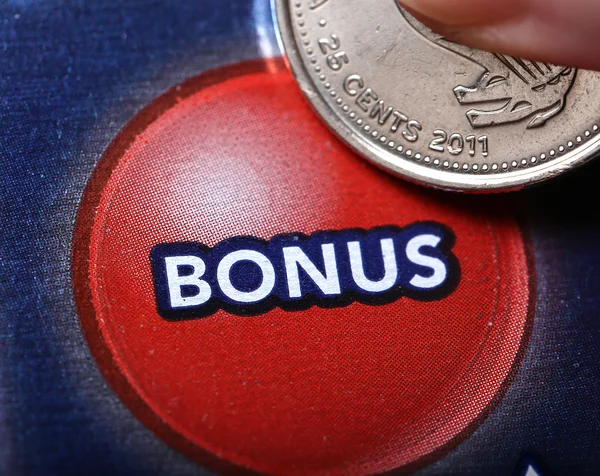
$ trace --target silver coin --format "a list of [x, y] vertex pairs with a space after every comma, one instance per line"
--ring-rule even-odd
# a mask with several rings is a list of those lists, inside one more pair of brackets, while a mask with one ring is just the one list
[[600, 74], [474, 50], [449, 41], [424, 26], [392, 0], [274, 0], [281, 39], [289, 63], [301, 88], [316, 110], [333, 130], [361, 155], [393, 173], [423, 184], [449, 190], [477, 191], [514, 190], [557, 176], [593, 158], [600, 148]]

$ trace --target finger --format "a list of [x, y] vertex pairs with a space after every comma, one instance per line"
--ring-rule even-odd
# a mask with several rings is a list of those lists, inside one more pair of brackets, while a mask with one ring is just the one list
[[593, 0], [397, 0], [414, 13], [429, 26], [451, 40], [473, 47], [534, 60], [600, 70], [600, 1]]

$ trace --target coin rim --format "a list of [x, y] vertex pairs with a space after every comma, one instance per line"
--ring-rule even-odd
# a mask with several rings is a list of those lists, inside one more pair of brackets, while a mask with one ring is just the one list
[[586, 163], [596, 157], [600, 149], [600, 136], [586, 142], [558, 159], [552, 159], [545, 164], [522, 170], [502, 173], [466, 174], [428, 168], [414, 162], [403, 154], [395, 154], [375, 145], [352, 128], [348, 124], [323, 97], [313, 77], [308, 70], [308, 66], [303, 60], [294, 33], [290, 4], [293, 0], [271, 0], [276, 26], [277, 38], [281, 48], [285, 53], [286, 61], [303, 93], [313, 108], [334, 133], [362, 157], [395, 175], [423, 185], [448, 191], [491, 192], [512, 191], [522, 189], [552, 179]]

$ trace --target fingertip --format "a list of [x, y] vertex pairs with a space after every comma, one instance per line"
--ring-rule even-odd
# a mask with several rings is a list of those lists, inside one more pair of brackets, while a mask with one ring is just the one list
[[554, 0], [550, 2], [543, 0], [396, 0], [426, 25], [449, 40], [474, 48], [528, 59], [589, 69], [600, 70], [600, 31], [596, 24], [596, 19], [600, 17], [600, 3], [592, 0]]
[[420, 17], [424, 17], [434, 22], [451, 27], [478, 26], [502, 22], [525, 13], [524, 2], [520, 0], [504, 0], [500, 1], [494, 0], [397, 0], [402, 6], [415, 13]]

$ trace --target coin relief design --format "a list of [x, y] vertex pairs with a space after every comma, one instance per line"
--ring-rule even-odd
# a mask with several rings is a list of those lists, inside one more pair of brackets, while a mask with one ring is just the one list
[[431, 42], [468, 59], [486, 70], [473, 86], [458, 85], [453, 90], [460, 105], [483, 104], [490, 104], [491, 109], [470, 109], [466, 115], [472, 127], [477, 128], [527, 120], [527, 128], [533, 128], [545, 125], [547, 121], [560, 113], [565, 105], [566, 97], [573, 83], [576, 73], [576, 68], [558, 66], [545, 63], [534, 62], [473, 49], [450, 41], [435, 33], [417, 20], [405, 10], [399, 7], [403, 15], [411, 26]]
[[282, 42], [290, 65], [301, 88], [313, 106], [331, 128], [361, 155], [391, 172], [417, 182], [442, 189], [482, 191], [513, 190], [554, 177], [593, 158], [600, 147], [598, 112], [600, 108], [600, 74], [475, 50], [452, 42], [430, 30], [392, 0], [274, 0]]

